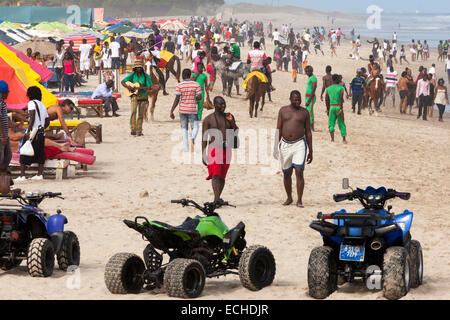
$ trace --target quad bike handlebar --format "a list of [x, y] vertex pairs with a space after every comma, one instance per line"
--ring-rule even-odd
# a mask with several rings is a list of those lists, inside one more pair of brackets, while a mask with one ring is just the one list
[[358, 189], [351, 192], [342, 194], [337, 194], [333, 195], [334, 202], [340, 202], [346, 200], [351, 200], [358, 199], [362, 203], [365, 208], [383, 208], [386, 201], [393, 198], [397, 197], [403, 200], [409, 200], [411, 194], [406, 192], [398, 192], [393, 189], [389, 189], [383, 194], [370, 194], [361, 190], [362, 189]]
[[60, 192], [55, 193], [53, 192], [29, 192], [25, 193], [21, 192], [11, 192], [11, 193], [7, 195], [3, 195], [0, 197], [13, 200], [17, 200], [20, 204], [24, 205], [28, 205], [36, 207], [46, 198], [58, 198], [63, 199], [65, 198], [61, 197], [62, 193]]
[[[368, 198], [369, 194], [362, 192], [358, 190], [354, 190], [354, 191], [347, 193], [341, 194], [337, 194], [333, 195], [333, 199], [337, 202], [340, 202], [345, 200], [362, 199], [366, 200]], [[404, 200], [409, 200], [410, 196], [410, 193], [402, 192], [398, 192], [393, 189], [388, 189], [388, 190], [384, 195], [383, 194], [381, 199], [384, 200], [392, 199], [393, 198], [398, 197]]]
[[201, 211], [207, 216], [217, 215], [214, 211], [214, 210], [223, 206], [228, 206], [235, 207], [237, 206], [232, 205], [227, 202], [223, 201], [213, 202], [205, 202], [203, 207], [194, 201], [189, 199], [183, 199], [179, 200], [171, 200], [171, 203], [176, 203], [180, 204], [184, 207], [185, 206], [190, 206], [195, 208]]

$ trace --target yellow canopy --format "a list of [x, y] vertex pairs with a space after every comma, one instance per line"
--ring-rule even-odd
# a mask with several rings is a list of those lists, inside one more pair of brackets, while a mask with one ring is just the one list
[[16, 54], [0, 43], [0, 57], [9, 65], [15, 70], [16, 74], [26, 88], [28, 88], [32, 86], [36, 86], [40, 88], [42, 93], [42, 101], [47, 108], [58, 103], [57, 98], [52, 94], [44, 87], [40, 84], [41, 78], [35, 71], [31, 69], [30, 65], [22, 61]]

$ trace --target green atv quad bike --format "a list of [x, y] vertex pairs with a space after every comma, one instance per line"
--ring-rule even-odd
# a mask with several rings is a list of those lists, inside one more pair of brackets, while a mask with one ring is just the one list
[[[262, 246], [255, 246], [247, 247], [245, 236], [245, 225], [241, 222], [235, 227], [229, 230], [214, 209], [227, 205], [232, 206], [226, 202], [214, 203], [205, 203], [203, 208], [191, 199], [171, 200], [171, 202], [194, 207], [203, 212], [206, 217], [187, 218], [180, 226], [172, 226], [165, 223], [155, 221], [149, 222], [147, 218], [138, 216], [134, 221], [124, 220], [125, 225], [142, 234], [143, 239], [149, 242], [143, 252], [144, 262], [139, 256], [129, 253], [118, 253], [111, 257], [106, 266], [104, 275], [106, 286], [111, 293], [116, 294], [139, 293], [143, 288], [149, 290], [164, 287], [169, 296], [184, 298], [196, 298], [202, 293], [205, 283], [205, 278], [217, 277], [229, 274], [238, 274], [244, 287], [255, 292], [273, 283], [276, 269], [275, 260], [270, 250]], [[163, 254], [168, 255], [168, 261], [163, 264]]]

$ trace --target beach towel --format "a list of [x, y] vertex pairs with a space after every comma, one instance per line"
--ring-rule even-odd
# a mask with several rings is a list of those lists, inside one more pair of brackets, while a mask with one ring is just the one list
[[260, 82], [267, 83], [268, 81], [268, 79], [266, 75], [259, 71], [254, 71], [247, 75], [247, 76], [245, 80], [242, 85], [245, 90], [247, 88], [247, 84], [250, 79], [254, 76], [256, 76], [262, 81]]

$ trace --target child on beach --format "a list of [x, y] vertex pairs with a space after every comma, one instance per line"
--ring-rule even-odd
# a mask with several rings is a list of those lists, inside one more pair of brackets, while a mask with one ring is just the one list
[[297, 82], [297, 74], [299, 66], [298, 62], [298, 58], [296, 52], [297, 51], [292, 51], [291, 55], [292, 57], [292, 76], [293, 82]]
[[337, 58], [336, 49], [335, 42], [331, 42], [330, 48], [331, 52], [331, 57], [333, 57], [333, 53]]

